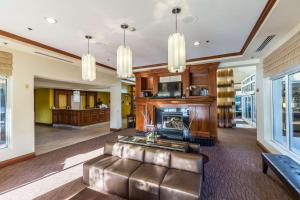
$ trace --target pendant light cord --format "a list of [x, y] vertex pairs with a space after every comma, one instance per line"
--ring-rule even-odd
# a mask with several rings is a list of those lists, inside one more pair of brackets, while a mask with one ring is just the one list
[[89, 41], [89, 37], [88, 40], [88, 55], [90, 52]]
[[125, 29], [122, 30], [124, 30], [124, 35], [123, 40], [124, 48], [126, 46], [125, 39]]
[[177, 27], [177, 13], [175, 14], [176, 16], [176, 20], [175, 24], [176, 30], [176, 34], [178, 32]]

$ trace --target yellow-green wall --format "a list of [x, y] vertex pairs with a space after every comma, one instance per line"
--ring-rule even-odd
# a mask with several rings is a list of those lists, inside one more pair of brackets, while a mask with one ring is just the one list
[[99, 98], [103, 103], [104, 104], [109, 105], [110, 103], [110, 93], [108, 92], [98, 92], [97, 95], [97, 102]]
[[81, 96], [81, 107], [82, 109], [86, 108], [86, 96]]
[[122, 118], [126, 118], [128, 114], [129, 115], [130, 114], [131, 104], [130, 106], [131, 100], [131, 98], [129, 94], [122, 94], [121, 101], [122, 99]]
[[[54, 89], [47, 89], [42, 88], [40, 89], [35, 89], [35, 122], [40, 123], [48, 124], [52, 124], [52, 111], [51, 109], [54, 104]], [[131, 104], [130, 106], [131, 100], [131, 98], [129, 94], [122, 94], [121, 101], [122, 99], [122, 117], [125, 118], [130, 114]], [[104, 104], [109, 105], [110, 103], [110, 93], [108, 92], [98, 92], [97, 95], [97, 102], [99, 98]], [[65, 108], [66, 104], [66, 97], [62, 96], [59, 96], [60, 108]], [[85, 108], [86, 104], [86, 100], [85, 96], [81, 96], [81, 100], [82, 108]], [[90, 98], [90, 105], [92, 105], [96, 103], [93, 98]]]
[[35, 101], [34, 100], [35, 106], [35, 122], [37, 123], [52, 124], [52, 111], [51, 109], [54, 103], [54, 90], [52, 89], [41, 88], [39, 89], [35, 89], [35, 97], [34, 95]]
[[59, 105], [59, 109], [66, 109], [67, 105], [67, 95], [61, 94], [59, 96], [58, 94], [59, 101], [58, 99]]
[[[122, 104], [122, 118], [126, 118], [130, 113], [131, 105], [130, 106], [131, 100], [131, 99], [130, 95], [126, 94], [122, 94], [121, 98]], [[98, 92], [97, 95], [97, 102], [99, 98], [103, 103], [104, 104], [109, 105], [110, 103], [110, 93], [108, 92]], [[129, 87], [128, 90], [129, 92]]]

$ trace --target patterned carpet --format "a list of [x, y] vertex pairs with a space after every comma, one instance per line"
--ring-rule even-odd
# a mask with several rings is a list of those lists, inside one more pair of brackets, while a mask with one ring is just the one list
[[[260, 150], [256, 145], [256, 129], [219, 129], [219, 138], [220, 142], [214, 147], [202, 147], [202, 152], [208, 155], [210, 160], [205, 166], [205, 180], [202, 191], [202, 199], [207, 200], [285, 200], [291, 199], [279, 179], [270, 171], [269, 175], [264, 175], [261, 171], [261, 163]], [[118, 134], [127, 135], [131, 135], [135, 131], [131, 129], [121, 131], [96, 138], [38, 156], [36, 158], [4, 168], [0, 170], [0, 199], [52, 199], [54, 200], [65, 199], [75, 194], [84, 188], [84, 186], [81, 181], [82, 171], [82, 163], [87, 160], [96, 156], [103, 151], [104, 142], [116, 140]]]

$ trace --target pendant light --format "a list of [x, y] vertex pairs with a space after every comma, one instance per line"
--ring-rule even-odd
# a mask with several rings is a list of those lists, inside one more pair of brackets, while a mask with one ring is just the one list
[[120, 78], [127, 78], [132, 77], [132, 53], [131, 49], [127, 46], [126, 47], [125, 38], [125, 31], [128, 27], [128, 25], [126, 24], [122, 24], [121, 27], [123, 29], [124, 33], [123, 41], [123, 45], [119, 46], [117, 50], [117, 76]]
[[176, 17], [176, 32], [173, 34], [169, 36], [168, 43], [168, 68], [169, 72], [174, 73], [180, 73], [185, 71], [186, 67], [186, 52], [184, 35], [177, 32], [177, 16], [181, 11], [181, 9], [179, 8], [174, 8], [172, 11], [172, 12]]
[[92, 81], [96, 79], [96, 64], [95, 57], [90, 54], [89, 44], [89, 40], [93, 37], [88, 35], [84, 37], [88, 40], [88, 52], [87, 54], [82, 56], [82, 78], [83, 80]]

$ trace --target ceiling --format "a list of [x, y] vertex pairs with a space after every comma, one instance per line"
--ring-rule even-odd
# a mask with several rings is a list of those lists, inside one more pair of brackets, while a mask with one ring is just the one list
[[234, 79], [234, 83], [237, 84], [241, 83], [244, 79], [256, 73], [256, 66], [246, 66], [242, 67], [237, 67], [233, 68]]
[[[171, 13], [171, 9], [176, 6], [180, 6], [183, 10], [179, 17], [179, 31], [185, 35], [188, 59], [236, 52], [240, 51], [266, 4], [268, 0], [253, 0], [249, 1], [239, 0], [128, 0], [91, 0], [87, 1], [77, 0], [53, 0], [49, 1], [37, 0], [20, 1], [16, 0], [0, 0], [0, 29], [80, 56], [87, 52], [87, 43], [84, 37], [87, 33], [94, 36], [91, 46], [91, 52], [95, 55], [98, 62], [114, 67], [116, 66], [116, 52], [118, 45], [122, 44], [123, 38], [120, 24], [125, 22], [137, 29], [136, 31], [127, 33], [127, 43], [133, 50], [133, 66], [141, 66], [159, 63], [167, 62], [167, 37], [174, 32], [175, 20]], [[58, 20], [58, 24], [50, 24], [45, 21], [44, 17], [52, 17]], [[193, 45], [194, 41], [200, 41], [201, 45], [197, 47]], [[27, 31], [28, 27], [32, 28], [32, 31]], [[207, 39], [211, 42], [206, 43]]]

